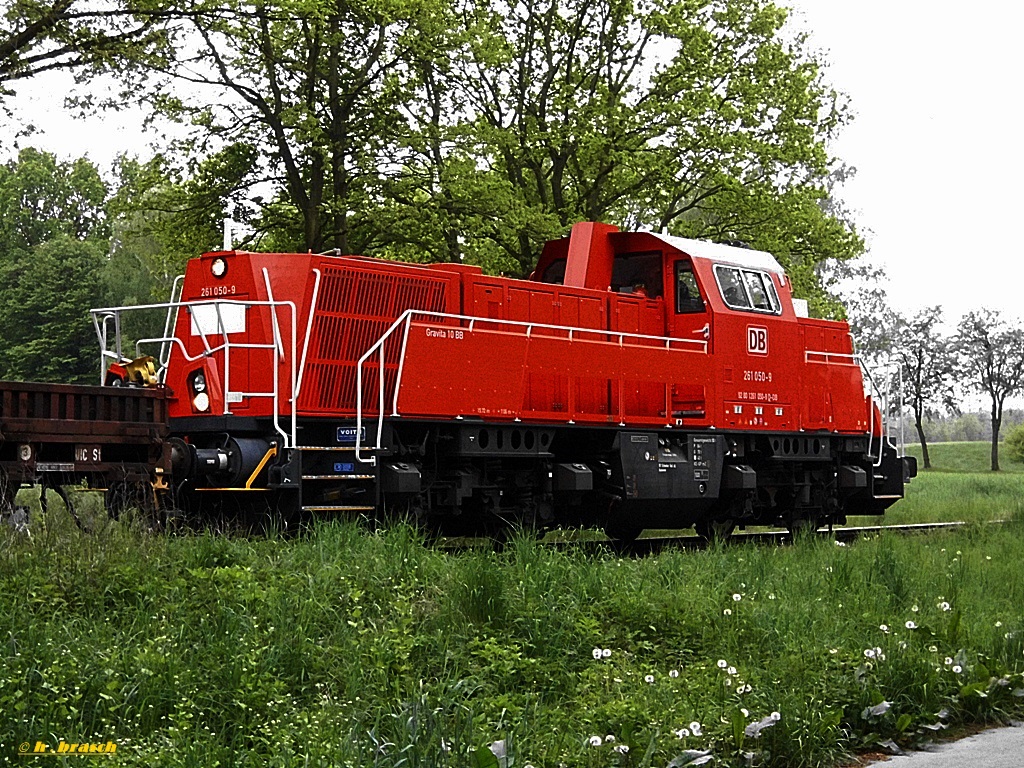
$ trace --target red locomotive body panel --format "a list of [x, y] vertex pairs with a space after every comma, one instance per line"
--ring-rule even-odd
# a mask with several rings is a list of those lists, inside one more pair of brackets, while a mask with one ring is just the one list
[[[442, 264], [421, 266], [354, 257], [230, 252], [208, 254], [189, 263], [181, 300], [218, 302], [179, 309], [175, 334], [182, 343], [171, 358], [166, 384], [180, 396], [172, 401], [171, 416], [273, 416], [275, 381], [279, 416], [294, 407], [299, 416], [355, 417], [359, 359], [382, 338], [385, 412], [408, 418], [450, 419], [469, 416], [488, 420], [766, 431], [818, 431], [864, 433], [870, 426], [869, 409], [847, 324], [797, 317], [787, 278], [766, 253], [645, 233], [620, 233], [610, 227], [584, 224], [574, 229], [573, 237], [549, 244], [531, 281], [485, 276], [477, 268]], [[363, 415], [378, 414], [381, 354], [373, 354], [362, 364]], [[762, 307], [739, 307], [723, 293], [746, 284], [746, 302], [756, 291]], [[198, 409], [193, 378], [202, 369], [209, 408]], [[386, 332], [408, 312], [405, 328]], [[604, 290], [594, 281], [611, 281]], [[226, 335], [232, 348], [221, 349]]]

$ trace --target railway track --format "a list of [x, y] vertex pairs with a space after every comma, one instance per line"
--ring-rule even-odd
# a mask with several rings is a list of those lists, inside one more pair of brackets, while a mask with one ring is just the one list
[[[708, 541], [692, 533], [676, 536], [652, 536], [625, 543], [595, 538], [591, 539], [553, 540], [544, 541], [545, 545], [560, 549], [573, 549], [597, 552], [610, 550], [626, 554], [642, 556], [673, 548], [698, 550], [705, 549], [710, 545]], [[951, 521], [951, 522], [869, 526], [857, 526], [818, 530], [811, 535], [823, 538], [829, 538], [845, 543], [883, 532], [901, 535], [911, 535], [963, 528], [972, 524], [965, 521]], [[763, 544], [781, 546], [793, 543], [793, 534], [784, 530], [771, 530], [733, 533], [728, 539], [728, 544]], [[436, 543], [441, 549], [462, 550], [482, 546], [497, 545], [494, 539], [471, 538], [467, 539], [441, 539]], [[992, 524], [1001, 524], [1007, 521], [999, 520]]]

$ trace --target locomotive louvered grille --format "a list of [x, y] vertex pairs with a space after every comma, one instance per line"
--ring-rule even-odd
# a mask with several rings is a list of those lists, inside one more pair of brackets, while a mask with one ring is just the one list
[[[352, 413], [355, 409], [358, 359], [381, 338], [391, 324], [407, 309], [441, 312], [445, 311], [446, 278], [388, 272], [354, 266], [324, 268], [320, 295], [313, 323], [299, 406], [304, 411]], [[390, 403], [393, 398], [402, 338], [396, 333], [385, 344], [384, 364], [385, 402]], [[363, 369], [364, 412], [377, 412], [379, 377], [379, 357], [376, 353]]]

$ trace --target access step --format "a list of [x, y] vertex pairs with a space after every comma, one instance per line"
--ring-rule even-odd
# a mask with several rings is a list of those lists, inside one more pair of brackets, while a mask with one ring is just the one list
[[303, 511], [316, 512], [334, 512], [373, 511], [377, 508], [373, 506], [351, 506], [315, 505], [305, 506], [301, 506]]
[[367, 480], [373, 480], [377, 477], [372, 474], [362, 474], [358, 475], [348, 474], [332, 474], [328, 475], [303, 475], [301, 480], [356, 480], [360, 481]]

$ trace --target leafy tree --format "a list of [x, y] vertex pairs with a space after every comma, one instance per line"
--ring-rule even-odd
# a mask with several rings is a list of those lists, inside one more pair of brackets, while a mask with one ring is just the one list
[[992, 428], [991, 441], [991, 471], [999, 471], [998, 455], [1000, 430], [1003, 414], [1003, 408], [1006, 398], [1021, 391], [1024, 385], [1024, 329], [1009, 324], [999, 313], [988, 310], [980, 310], [968, 314], [960, 322], [957, 338], [962, 369], [969, 376], [968, 385], [989, 396], [991, 404], [990, 416]]
[[196, 125], [196, 133], [180, 148], [190, 155], [208, 155], [211, 148], [219, 152], [221, 179], [229, 181], [237, 205], [252, 191], [261, 216], [253, 222], [259, 232], [269, 233], [267, 245], [274, 248], [356, 251], [367, 248], [376, 228], [370, 215], [379, 169], [388, 163], [383, 141], [403, 130], [395, 106], [403, 99], [400, 74], [403, 52], [429, 23], [433, 0], [340, 3], [336, 0], [312, 0], [300, 4], [275, 0], [260, 4], [226, 3], [215, 13], [192, 13], [176, 32], [179, 41], [176, 58], [151, 64], [143, 97], [162, 114]]
[[85, 158], [61, 163], [53, 154], [25, 147], [16, 159], [0, 166], [0, 244], [6, 249], [29, 249], [60, 235], [81, 239], [104, 240], [108, 234], [104, 208], [108, 190], [96, 167]]
[[176, 14], [170, 8], [148, 3], [143, 0], [116, 0], [107, 6], [80, 0], [0, 0], [0, 97], [11, 93], [10, 88], [13, 83], [54, 69], [79, 70], [87, 66], [105, 68], [121, 62], [143, 58], [163, 46], [162, 22]]
[[[786, 13], [764, 0], [712, 0], [696, 3], [634, 3], [630, 0], [523, 0], [499, 9], [478, 0], [462, 0], [461, 29], [444, 89], [438, 87], [431, 67], [419, 67], [419, 98], [405, 106], [414, 130], [406, 158], [406, 174], [419, 194], [406, 194], [409, 220], [419, 215], [418, 200], [442, 200], [430, 213], [468, 241], [493, 243], [522, 273], [530, 270], [540, 244], [582, 219], [617, 221], [628, 227], [648, 226], [690, 236], [744, 238], [757, 247], [772, 247], [798, 274], [805, 265], [808, 287], [817, 284], [812, 266], [823, 258], [855, 256], [863, 247], [851, 228], [825, 211], [830, 164], [824, 143], [846, 114], [838, 96], [822, 82], [819, 63], [803, 50], [803, 40], [782, 34]], [[451, 260], [462, 256], [459, 239], [450, 231], [445, 238]]]
[[903, 394], [914, 415], [916, 429], [922, 449], [924, 468], [931, 468], [927, 441], [924, 429], [924, 420], [941, 410], [956, 411], [956, 393], [958, 362], [952, 341], [941, 333], [942, 309], [936, 306], [923, 310], [909, 318], [899, 318], [897, 325], [894, 352], [900, 366], [900, 377], [903, 387]]
[[3, 342], [0, 346], [0, 377], [21, 380], [97, 383], [98, 359], [96, 338], [88, 310], [102, 303], [100, 276], [105, 265], [104, 247], [96, 242], [77, 240], [65, 234], [59, 234], [50, 240], [24, 251], [17, 251], [2, 266], [3, 295], [0, 301], [0, 326], [5, 329]]

